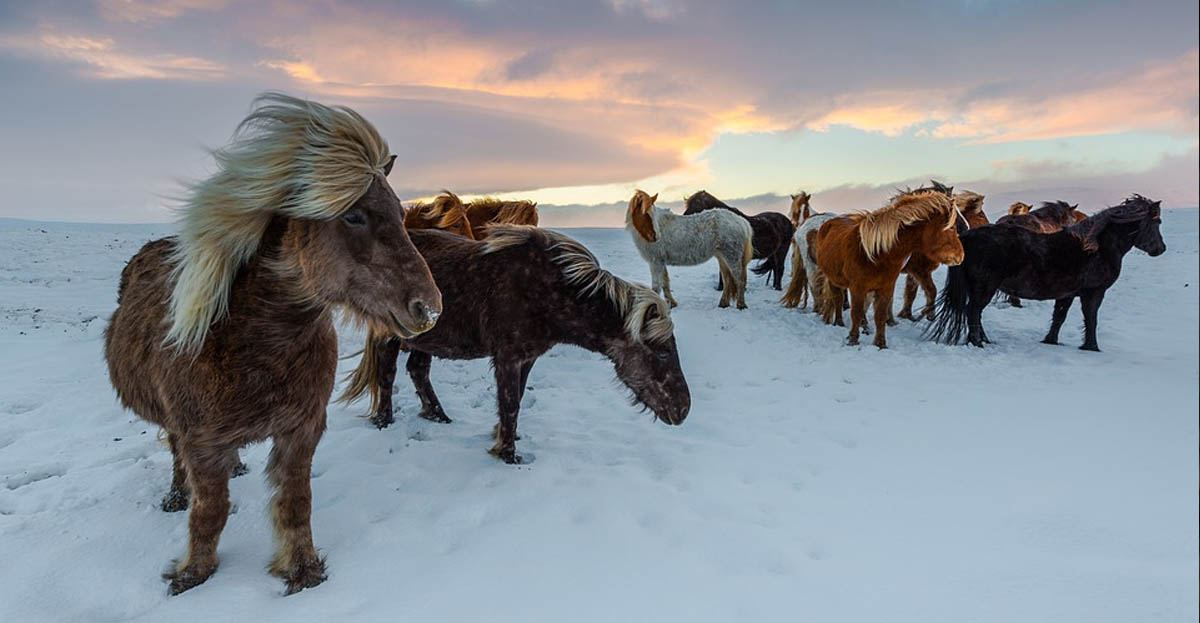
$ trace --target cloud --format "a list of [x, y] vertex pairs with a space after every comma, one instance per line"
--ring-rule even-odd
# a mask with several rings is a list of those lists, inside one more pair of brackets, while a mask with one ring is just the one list
[[20, 36], [0, 37], [0, 49], [6, 49], [41, 58], [62, 59], [85, 66], [85, 75], [99, 79], [152, 79], [215, 80], [224, 76], [226, 69], [222, 64], [201, 58], [164, 53], [140, 55], [122, 51], [113, 39], [60, 33], [51, 30], [39, 33], [35, 36]]
[[217, 10], [228, 4], [230, 0], [99, 0], [98, 4], [101, 14], [107, 19], [114, 21], [122, 21], [142, 24], [162, 21], [176, 18], [186, 13], [196, 10]]

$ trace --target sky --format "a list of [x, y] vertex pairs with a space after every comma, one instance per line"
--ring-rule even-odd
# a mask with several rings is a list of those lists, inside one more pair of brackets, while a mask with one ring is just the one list
[[257, 94], [270, 89], [356, 108], [375, 123], [399, 158], [389, 180], [402, 199], [421, 198], [448, 188], [467, 198], [484, 194], [535, 199], [549, 225], [621, 225], [625, 203], [636, 187], [658, 194], [668, 208], [700, 188], [750, 210], [786, 209], [788, 194], [806, 189], [818, 210], [873, 209], [894, 189], [934, 178], [988, 195], [987, 211], [998, 215], [1013, 201], [1067, 200], [1093, 211], [1137, 191], [1174, 207], [1200, 204], [1198, 173], [1198, 10], [1196, 0], [1135, 2], [984, 0], [889, 2], [773, 2], [686, 0], [569, 0], [538, 2], [496, 0], [352, 1], [109, 0], [20, 2], [0, 0], [0, 217], [103, 222], [169, 222], [183, 180], [201, 178], [213, 170], [206, 150], [225, 143]]

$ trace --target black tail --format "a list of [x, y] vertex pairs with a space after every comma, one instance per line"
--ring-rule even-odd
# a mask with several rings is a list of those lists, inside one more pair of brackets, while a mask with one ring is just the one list
[[964, 266], [960, 264], [948, 268], [947, 277], [937, 301], [937, 310], [934, 318], [923, 334], [925, 338], [947, 344], [959, 344], [968, 323], [969, 284]]
[[775, 261], [775, 255], [773, 254], [763, 259], [762, 259], [758, 265], [750, 269], [756, 275], [766, 275], [777, 269]]

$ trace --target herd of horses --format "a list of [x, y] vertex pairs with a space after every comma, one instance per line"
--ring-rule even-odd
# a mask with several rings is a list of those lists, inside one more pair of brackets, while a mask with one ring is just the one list
[[[561, 233], [539, 228], [536, 203], [485, 199], [465, 203], [448, 190], [431, 201], [404, 208], [386, 180], [396, 159], [374, 126], [352, 109], [270, 93], [260, 96], [228, 145], [213, 152], [217, 172], [188, 188], [179, 235], [148, 242], [122, 270], [115, 310], [105, 331], [105, 356], [111, 381], [123, 405], [162, 428], [173, 457], [173, 479], [161, 506], [166, 512], [189, 509], [187, 554], [165, 575], [173, 595], [205, 582], [218, 569], [217, 544], [230, 509], [228, 480], [243, 471], [237, 450], [248, 443], [272, 439], [267, 475], [276, 492], [271, 505], [277, 550], [268, 570], [284, 580], [288, 594], [323, 583], [327, 571], [312, 541], [310, 480], [313, 454], [323, 433], [338, 360], [335, 312], [366, 327], [366, 345], [340, 399], [371, 395], [371, 422], [381, 429], [393, 422], [392, 391], [400, 351], [421, 404], [420, 418], [450, 423], [429, 379], [432, 359], [490, 359], [496, 380], [498, 419], [490, 452], [505, 463], [519, 463], [517, 421], [530, 370], [539, 357], [558, 344], [572, 344], [606, 356], [633, 399], [666, 424], [681, 425], [691, 409], [690, 392], [679, 361], [670, 309], [676, 305], [666, 267], [718, 260], [722, 307], [744, 308], [748, 265], [754, 257], [763, 260], [754, 270], [781, 290], [787, 253], [793, 251], [792, 278], [782, 302], [820, 312], [827, 323], [843, 324], [843, 310], [850, 307], [852, 345], [867, 327], [866, 309], [874, 306], [875, 344], [885, 348], [896, 279], [908, 275], [902, 318], [911, 318], [916, 289], [924, 289], [932, 339], [986, 343], [980, 311], [1000, 291], [1019, 298], [1057, 300], [1047, 343], [1057, 343], [1058, 331], [1075, 296], [1082, 300], [1087, 331], [1083, 348], [1095, 349], [1096, 311], [1130, 247], [1161, 255], [1160, 204], [1138, 196], [1087, 218], [1066, 203], [1014, 207], [1013, 215], [988, 226], [982, 196], [938, 184], [899, 193], [879, 210], [848, 215], [813, 213], [807, 192], [792, 196], [791, 216], [771, 212], [750, 216], [702, 191], [688, 198], [682, 216], [654, 206], [657, 197], [638, 190], [630, 200], [625, 220], [635, 247], [651, 268], [651, 288], [624, 280], [605, 270], [585, 246]], [[940, 263], [951, 266], [935, 311], [931, 273]]]

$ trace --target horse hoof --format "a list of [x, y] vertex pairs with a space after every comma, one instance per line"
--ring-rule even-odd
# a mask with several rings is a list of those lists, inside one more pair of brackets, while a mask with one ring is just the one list
[[324, 561], [318, 557], [294, 565], [290, 568], [278, 574], [284, 579], [286, 584], [285, 595], [291, 595], [305, 589], [314, 587], [324, 582], [327, 578]]
[[498, 448], [494, 447], [488, 452], [505, 463], [511, 465], [519, 465], [523, 463], [523, 459], [520, 455], [515, 453], [515, 447], [510, 447]]
[[1080, 346], [1080, 350], [1095, 352], [1101, 352], [1097, 344], [1088, 344], [1086, 343]]
[[744, 310], [748, 308], [748, 307], [745, 303], [739, 302], [736, 306], [738, 310]]
[[723, 301], [718, 304], [719, 309], [720, 308], [728, 308], [730, 305], [730, 303], [726, 301]]
[[[493, 426], [491, 437], [493, 440], [497, 440], [499, 437], [499, 422]], [[520, 441], [523, 438], [518, 434], [514, 436], [514, 440]]]
[[169, 581], [169, 591], [171, 595], [177, 595], [205, 582], [216, 571], [216, 563], [212, 564], [195, 564], [163, 574], [163, 578]]
[[886, 321], [886, 325], [892, 327], [897, 326], [900, 324], [894, 318], [890, 318]]
[[450, 423], [453, 421], [439, 409], [436, 410], [432, 409], [427, 410], [423, 408], [418, 415], [423, 419], [438, 423]]
[[248, 466], [243, 462], [239, 461], [239, 462], [234, 468], [231, 473], [231, 478], [236, 478], [244, 475], [249, 472]]
[[183, 511], [187, 509], [189, 504], [189, 500], [188, 495], [176, 489], [171, 489], [164, 497], [161, 504], [162, 511], [169, 513]]
[[886, 342], [887, 341], [875, 341], [874, 344], [878, 349], [883, 350], [887, 349], [888, 348]]
[[1053, 339], [1048, 337], [1042, 340], [1041, 343], [1051, 345], [1060, 345], [1059, 341], [1057, 339]]
[[909, 309], [901, 312], [896, 316], [899, 318], [906, 319], [912, 321], [916, 320]]
[[377, 412], [369, 418], [370, 421], [377, 429], [382, 430], [386, 428], [395, 421], [394, 416], [390, 413]]

